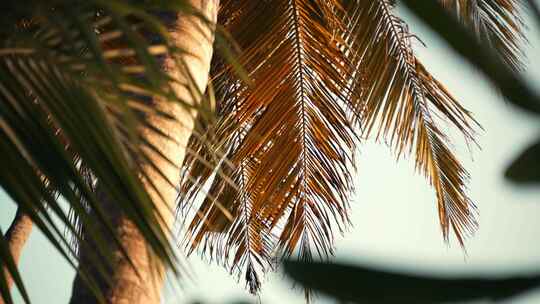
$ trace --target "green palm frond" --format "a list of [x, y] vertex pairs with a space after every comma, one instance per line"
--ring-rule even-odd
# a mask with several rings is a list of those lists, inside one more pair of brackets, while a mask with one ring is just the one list
[[[190, 84], [179, 84], [163, 71], [161, 61], [164, 56], [174, 56], [183, 53], [171, 44], [167, 30], [158, 18], [148, 12], [173, 8], [130, 4], [122, 1], [56, 1], [34, 1], [30, 4], [3, 3], [11, 9], [5, 19], [1, 20], [0, 71], [0, 148], [1, 160], [0, 185], [22, 210], [29, 215], [37, 226], [71, 265], [75, 265], [78, 257], [67, 236], [61, 232], [63, 226], [80, 241], [81, 233], [74, 221], [78, 221], [91, 231], [83, 236], [96, 245], [96, 255], [106, 259], [96, 259], [98, 270], [107, 267], [110, 245], [103, 241], [114, 235], [111, 222], [93, 193], [92, 184], [98, 182], [110, 198], [142, 234], [152, 252], [169, 268], [178, 273], [177, 258], [172, 249], [149, 194], [143, 185], [147, 173], [141, 168], [152, 165], [147, 153], [155, 153], [156, 149], [138, 132], [141, 127], [158, 132], [145, 118], [152, 115], [173, 120], [170, 116], [154, 109], [150, 102], [154, 98], [160, 98], [181, 104], [184, 108], [206, 110], [199, 105], [188, 104], [176, 97], [172, 85], [190, 86]], [[71, 215], [63, 209], [57, 194], [65, 200], [71, 209]], [[8, 267], [12, 277], [19, 278], [14, 268]], [[24, 290], [17, 280], [20, 291]]]
[[[215, 137], [220, 139], [221, 149], [227, 152], [227, 158], [235, 166], [230, 175], [239, 189], [233, 189], [221, 178], [215, 177], [208, 193], [216, 200], [208, 199], [199, 207], [188, 229], [191, 250], [200, 245], [200, 240], [207, 239], [201, 247], [215, 257], [228, 259], [230, 269], [244, 271], [253, 292], [258, 286], [258, 273], [272, 268], [271, 253], [279, 249], [287, 256], [297, 251], [303, 259], [311, 259], [313, 249], [319, 257], [326, 257], [333, 253], [333, 225], [342, 231], [347, 225], [348, 198], [352, 188], [351, 170], [355, 140], [351, 123], [347, 118], [347, 89], [350, 73], [345, 55], [341, 50], [342, 41], [334, 33], [340, 21], [335, 13], [343, 9], [338, 2], [288, 1], [261, 2], [257, 1], [224, 1], [220, 13], [220, 22], [235, 40], [243, 51], [239, 58], [251, 80], [251, 86], [245, 84], [231, 73], [219, 59], [214, 62], [214, 82], [218, 99], [219, 118], [214, 127]], [[184, 188], [198, 190], [212, 175], [212, 169], [205, 169], [194, 159], [185, 163]], [[233, 217], [231, 221], [221, 210], [224, 206]], [[219, 170], [226, 171], [229, 164], [223, 163]], [[202, 146], [193, 146], [198, 151], [203, 151]], [[198, 180], [194, 188], [191, 181]]]

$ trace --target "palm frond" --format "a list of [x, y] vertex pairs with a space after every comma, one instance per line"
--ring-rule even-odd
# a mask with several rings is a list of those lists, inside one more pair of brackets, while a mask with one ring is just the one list
[[474, 216], [475, 207], [466, 194], [466, 185], [469, 175], [450, 150], [449, 138], [440, 129], [441, 122], [447, 121], [463, 134], [467, 141], [473, 141], [475, 121], [467, 110], [462, 107], [440, 82], [431, 76], [415, 56], [411, 44], [411, 36], [406, 24], [392, 12], [392, 4], [386, 0], [369, 1], [351, 1], [349, 10], [351, 22], [355, 26], [350, 30], [353, 49], [359, 50], [355, 57], [359, 69], [355, 86], [356, 108], [367, 135], [377, 132], [377, 138], [383, 137], [388, 139], [399, 155], [405, 152], [414, 152], [416, 156], [416, 166], [428, 179], [434, 187], [437, 195], [440, 222], [444, 237], [447, 238], [449, 227], [453, 229], [461, 244], [463, 244], [463, 236], [472, 233], [476, 227]]
[[[1, 21], [0, 70], [0, 127], [2, 166], [0, 185], [34, 222], [72, 266], [79, 257], [61, 228], [64, 224], [80, 243], [82, 235], [74, 220], [85, 224], [85, 229], [101, 227], [83, 235], [96, 245], [96, 256], [106, 259], [96, 259], [97, 269], [105, 269], [110, 261], [110, 244], [104, 241], [116, 235], [106, 211], [98, 202], [92, 186], [97, 180], [119, 209], [139, 230], [153, 253], [169, 268], [178, 273], [177, 258], [169, 243], [154, 202], [144, 183], [151, 179], [144, 169], [153, 166], [149, 154], [158, 152], [141, 134], [141, 128], [157, 132], [145, 117], [158, 117], [164, 120], [174, 120], [170, 116], [152, 107], [150, 100], [158, 98], [178, 103], [185, 108], [207, 110], [179, 99], [172, 86], [191, 86], [185, 83], [179, 84], [162, 69], [161, 58], [185, 52], [174, 47], [166, 29], [156, 17], [150, 14], [144, 4], [127, 4], [122, 1], [67, 1], [55, 0], [46, 2], [33, 1], [31, 5], [8, 2], [13, 9], [7, 18]], [[62, 195], [71, 208], [71, 215], [61, 207], [56, 194]], [[60, 219], [60, 223], [52, 220], [53, 216]], [[120, 246], [117, 237], [112, 240]]]
[[[347, 117], [346, 98], [350, 73], [346, 58], [341, 49], [344, 42], [335, 34], [341, 25], [337, 12], [344, 10], [338, 1], [284, 1], [223, 1], [220, 13], [220, 22], [235, 40], [243, 51], [239, 58], [251, 80], [251, 85], [246, 84], [218, 59], [214, 63], [214, 82], [219, 102], [219, 118], [215, 126], [215, 133], [234, 168], [230, 175], [239, 186], [237, 192], [225, 187], [222, 179], [215, 176], [209, 192], [225, 203], [233, 217], [232, 222], [207, 200], [198, 210], [190, 226], [191, 246], [196, 246], [203, 236], [228, 240], [225, 245], [235, 247], [235, 253], [231, 270], [246, 266], [243, 270], [250, 274], [250, 258], [268, 260], [268, 251], [281, 250], [287, 257], [297, 251], [303, 259], [311, 259], [313, 249], [320, 258], [330, 255], [333, 249], [333, 229], [343, 230], [347, 225], [348, 196], [352, 188], [351, 171], [353, 167], [352, 156], [356, 141], [350, 121]], [[202, 174], [192, 162], [188, 167], [185, 180], [197, 179], [201, 185], [210, 178], [211, 172], [207, 170]], [[256, 286], [255, 276], [248, 275], [248, 280]], [[264, 261], [258, 265], [265, 270], [261, 265], [271, 265], [271, 261]], [[208, 246], [217, 250], [224, 247]], [[216, 222], [224, 225], [211, 226]]]
[[[0, 237], [0, 269], [2, 272], [0, 276], [0, 302], [8, 304], [12, 304], [14, 303], [11, 295], [9, 283], [10, 280], [14, 281], [22, 296], [25, 302], [29, 302], [30, 301], [19, 273], [17, 269], [16, 263], [13, 258], [9, 250], [9, 244], [3, 239], [5, 238]], [[0, 228], [0, 235], [3, 235], [3, 232]]]
[[438, 0], [444, 7], [453, 14], [469, 29], [479, 38], [481, 42], [490, 47], [497, 53], [506, 65], [516, 71], [522, 70], [524, 66], [523, 63], [524, 54], [522, 50], [522, 46], [526, 40], [524, 33], [525, 26], [521, 16], [525, 5], [524, 1], [514, 0]]

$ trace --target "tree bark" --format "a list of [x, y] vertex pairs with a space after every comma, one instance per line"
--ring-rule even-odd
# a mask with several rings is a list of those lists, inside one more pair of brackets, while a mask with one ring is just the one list
[[[106, 303], [117, 304], [159, 304], [164, 280], [164, 270], [162, 264], [157, 266], [142, 237], [132, 222], [120, 213], [114, 210], [114, 205], [100, 189], [98, 184], [97, 196], [99, 201], [107, 210], [121, 242], [135, 267], [131, 266], [118, 248], [113, 249], [114, 259], [112, 266], [105, 271], [110, 280], [108, 284], [91, 262], [94, 258], [93, 245], [85, 241], [80, 247], [80, 256], [79, 271], [84, 271], [89, 274], [105, 297]], [[177, 47], [187, 53], [181, 57], [186, 66], [177, 67], [171, 58], [165, 59], [164, 68], [180, 83], [189, 83], [186, 73], [188, 71], [198, 91], [203, 93], [207, 85], [213, 48], [214, 31], [197, 16], [178, 14], [171, 29], [171, 35]], [[183, 161], [186, 146], [193, 128], [195, 112], [186, 110], [178, 104], [156, 99], [154, 107], [175, 117], [180, 123], [154, 116], [147, 117], [153, 125], [173, 138], [173, 140], [165, 138], [146, 129], [141, 129], [141, 133], [150, 142], [160, 149], [163, 154], [174, 161], [174, 166], [152, 151], [147, 151], [151, 159], [172, 184], [178, 185], [180, 176], [179, 168]], [[161, 200], [158, 194], [144, 181], [147, 190], [164, 220], [163, 227], [165, 231], [171, 231], [174, 218], [176, 191], [159, 173], [149, 166], [143, 168], [166, 201]], [[75, 304], [97, 303], [97, 300], [78, 274], [74, 281], [72, 295], [70, 303]], [[216, 23], [219, 0], [188, 0], [187, 2], [197, 9], [211, 22]], [[200, 95], [195, 94], [186, 87], [178, 85], [174, 89], [181, 100], [194, 104], [200, 102]]]
[[[23, 248], [27, 241], [32, 231], [33, 223], [29, 216], [24, 213], [20, 208], [18, 208], [14, 219], [12, 223], [8, 229], [5, 235], [3, 236], [7, 242], [12, 256], [15, 264], [18, 264]], [[13, 285], [13, 280], [11, 276], [7, 274], [7, 270], [3, 270], [7, 277], [8, 289]], [[0, 304], [4, 304], [4, 299], [0, 296]]]

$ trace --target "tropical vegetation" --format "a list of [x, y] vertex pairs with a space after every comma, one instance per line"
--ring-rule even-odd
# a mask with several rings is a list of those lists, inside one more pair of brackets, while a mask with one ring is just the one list
[[[199, 251], [245, 277], [251, 292], [258, 292], [261, 274], [274, 268], [277, 258], [296, 255], [304, 261], [332, 256], [335, 232], [347, 229], [355, 166], [354, 153], [365, 138], [388, 141], [398, 157], [413, 155], [418, 170], [434, 186], [443, 238], [453, 232], [461, 244], [477, 229], [475, 206], [465, 191], [469, 176], [452, 151], [444, 122], [462, 133], [466, 141], [473, 143], [477, 122], [416, 57], [413, 45], [419, 41], [395, 12], [396, 0], [283, 0], [261, 1], [211, 0], [160, 1], [52, 1], [6, 2], [1, 4], [5, 17], [0, 20], [0, 122], [1, 186], [18, 206], [19, 229], [12, 229], [0, 239], [0, 266], [7, 271], [0, 279], [0, 290], [5, 303], [12, 303], [9, 290], [13, 281], [29, 303], [16, 263], [24, 240], [33, 222], [77, 271], [71, 303], [158, 303], [166, 269], [182, 276], [182, 266], [171, 245], [175, 209], [188, 232], [181, 236], [189, 252]], [[491, 57], [508, 76], [523, 68], [520, 47], [524, 41], [522, 17], [524, 7], [519, 0], [472, 1], [440, 0], [430, 10], [444, 9], [458, 19], [472, 39], [495, 50]], [[511, 95], [515, 87], [503, 91]]]

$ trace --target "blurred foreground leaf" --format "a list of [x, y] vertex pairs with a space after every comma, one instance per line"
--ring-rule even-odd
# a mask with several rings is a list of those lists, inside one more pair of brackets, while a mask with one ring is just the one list
[[404, 2], [409, 9], [419, 18], [423, 21], [442, 38], [460, 55], [476, 67], [490, 80], [500, 89], [502, 94], [510, 101], [517, 106], [528, 111], [540, 114], [540, 98], [536, 92], [524, 82], [521, 76], [515, 73], [491, 50], [483, 45], [453, 17], [449, 14], [435, 1], [421, 1], [405, 0]]
[[540, 285], [540, 276], [495, 279], [485, 278], [444, 278], [433, 276], [409, 274], [376, 270], [360, 266], [355, 266], [324, 263], [310, 263], [291, 261], [285, 263], [285, 273], [306, 287], [315, 289], [341, 300], [363, 303], [414, 303], [418, 304], [463, 301], [479, 299], [490, 299], [494, 301], [503, 300], [521, 293]]
[[514, 182], [522, 184], [531, 183], [540, 183], [540, 140], [534, 143], [524, 150], [512, 163], [506, 170], [505, 177], [509, 179]]

